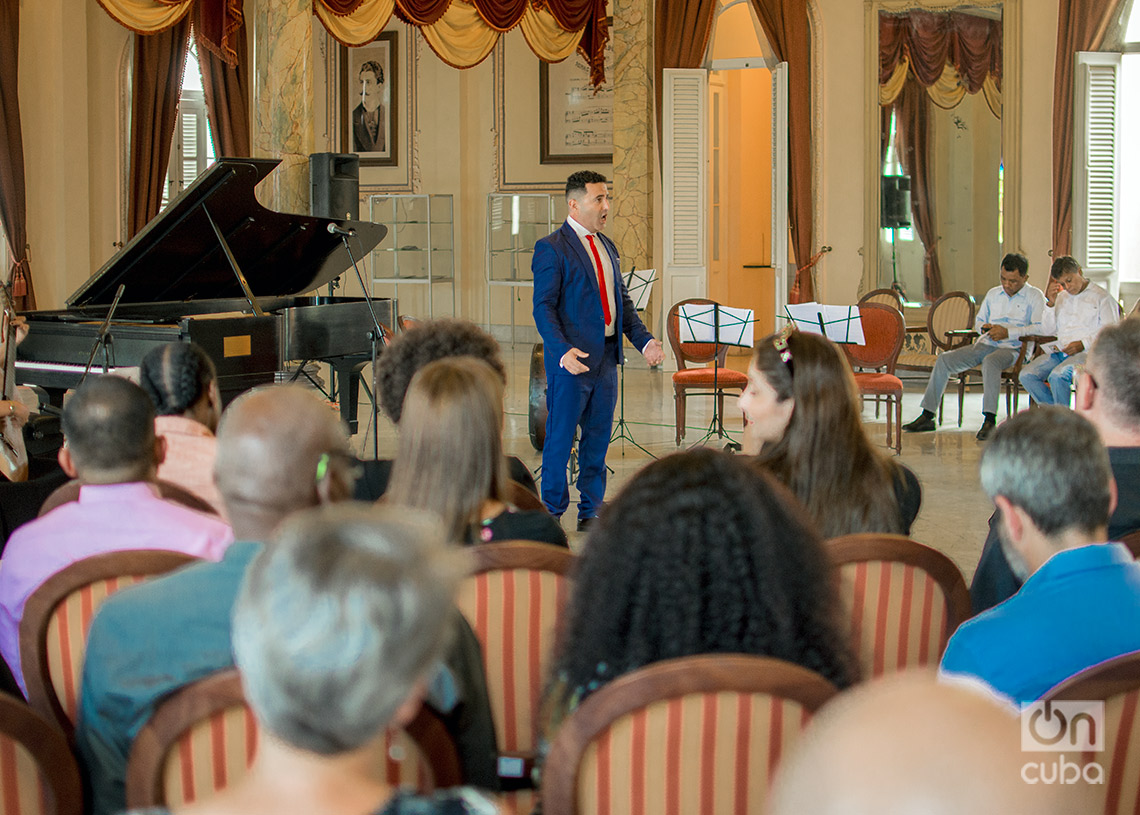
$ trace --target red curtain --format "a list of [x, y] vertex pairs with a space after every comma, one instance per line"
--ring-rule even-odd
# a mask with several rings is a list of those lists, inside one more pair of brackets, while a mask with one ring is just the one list
[[904, 56], [909, 57], [911, 74], [924, 88], [934, 84], [941, 76], [947, 62], [957, 69], [968, 92], [972, 94], [980, 91], [987, 75], [993, 75], [1000, 89], [1003, 53], [1002, 44], [1002, 22], [957, 12], [934, 12], [912, 11], [896, 15], [880, 13], [879, 36], [880, 83], [887, 82]]
[[929, 111], [931, 102], [923, 86], [909, 78], [896, 102], [898, 152], [903, 171], [911, 180], [911, 205], [915, 228], [924, 246], [924, 287], [926, 296], [932, 301], [941, 295], [943, 286], [937, 252], [938, 244], [937, 223], [930, 194], [929, 145]]
[[128, 229], [130, 237], [136, 235], [160, 209], [164, 181], [169, 159], [189, 41], [191, 15], [187, 15], [180, 22], [163, 32], [147, 36], [136, 35], [132, 91], [131, 139], [128, 202]]
[[662, 125], [663, 73], [664, 68], [696, 68], [701, 66], [708, 44], [718, 0], [656, 0], [654, 49], [656, 106], [658, 145], [661, 144]]
[[811, 114], [811, 35], [806, 0], [752, 0], [765, 34], [778, 59], [788, 63], [789, 83], [788, 95], [789, 117], [789, 219], [793, 254], [799, 268], [793, 290], [793, 302], [811, 301], [815, 296], [812, 269], [809, 265], [814, 241], [812, 177], [813, 141]]
[[21, 123], [18, 96], [19, 0], [0, 0], [0, 215], [14, 262], [10, 275], [14, 305], [20, 311], [34, 309], [36, 305], [27, 258], [26, 241], [26, 195]]
[[1080, 51], [1094, 51], [1100, 48], [1109, 25], [1120, 6], [1121, 0], [1067, 0], [1061, 3], [1059, 14], [1054, 84], [1052, 169], [1053, 173], [1053, 253], [1055, 257], [1070, 254], [1072, 239], [1072, 220], [1074, 112], [1073, 107], [1074, 55]]
[[217, 155], [228, 157], [247, 157], [252, 155], [251, 137], [248, 47], [244, 23], [240, 20], [238, 27], [228, 39], [234, 59], [232, 64], [203, 41], [203, 33], [195, 20], [195, 31], [206, 106]]

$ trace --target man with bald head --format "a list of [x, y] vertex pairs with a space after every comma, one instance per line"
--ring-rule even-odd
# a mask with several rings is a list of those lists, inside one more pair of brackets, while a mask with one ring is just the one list
[[956, 684], [941, 684], [926, 672], [912, 672], [869, 683], [847, 692], [823, 708], [778, 771], [770, 801], [769, 815], [958, 815], [962, 813], [1028, 813], [1054, 815], [1095, 811], [1087, 799], [1092, 790], [1086, 785], [1027, 784], [1022, 775], [1023, 766], [1048, 754], [1022, 753], [1018, 715], [977, 688]]
[[349, 468], [353, 460], [345, 433], [336, 415], [310, 391], [296, 386], [280, 386], [253, 391], [237, 399], [225, 413], [219, 428], [215, 478], [236, 538], [220, 562], [194, 565], [116, 594], [103, 604], [91, 625], [84, 667], [76, 740], [91, 781], [93, 812], [108, 815], [125, 809], [125, 770], [131, 742], [162, 698], [184, 684], [233, 666], [230, 632], [231, 610], [247, 566], [280, 522], [294, 510], [349, 497], [353, 486]]

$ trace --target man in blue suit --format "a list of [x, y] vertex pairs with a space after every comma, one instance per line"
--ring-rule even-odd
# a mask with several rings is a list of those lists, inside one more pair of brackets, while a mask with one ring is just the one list
[[621, 277], [619, 255], [613, 242], [601, 234], [610, 209], [606, 177], [591, 171], [578, 171], [569, 177], [566, 187], [569, 216], [560, 229], [536, 243], [532, 264], [534, 279], [533, 313], [544, 347], [548, 415], [542, 465], [542, 500], [554, 517], [561, 517], [569, 505], [567, 467], [576, 427], [580, 426], [578, 530], [584, 530], [600, 509], [606, 486], [606, 458], [617, 395], [617, 365], [623, 361], [621, 337], [624, 333], [652, 366], [664, 360], [662, 344], [652, 337], [639, 318]]

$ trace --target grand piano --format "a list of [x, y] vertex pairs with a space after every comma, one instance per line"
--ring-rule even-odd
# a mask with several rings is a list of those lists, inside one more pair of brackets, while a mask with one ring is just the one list
[[[289, 362], [328, 362], [339, 385], [342, 417], [355, 433], [360, 370], [371, 360], [373, 320], [364, 299], [301, 294], [324, 287], [352, 266], [342, 238], [330, 231], [330, 225], [354, 231], [348, 242], [358, 263], [387, 235], [384, 225], [274, 212], [258, 204], [253, 190], [280, 162], [274, 159], [221, 159], [201, 176], [70, 297], [64, 310], [25, 312], [31, 331], [17, 351], [16, 382], [45, 388], [53, 403], [60, 404], [64, 390], [78, 385], [120, 285], [124, 289], [90, 372], [96, 374], [137, 367], [150, 348], [172, 341], [196, 342], [215, 361], [224, 402], [249, 388], [270, 383]], [[382, 325], [391, 326], [397, 313], [394, 300], [374, 299], [375, 316]]]

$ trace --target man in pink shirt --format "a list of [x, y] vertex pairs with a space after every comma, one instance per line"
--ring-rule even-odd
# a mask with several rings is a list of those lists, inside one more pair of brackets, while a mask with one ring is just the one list
[[154, 407], [140, 387], [122, 378], [104, 375], [88, 380], [66, 405], [62, 422], [65, 444], [58, 457], [66, 474], [82, 481], [79, 500], [63, 505], [17, 529], [9, 539], [0, 559], [0, 652], [22, 690], [27, 691], [20, 664], [19, 627], [27, 599], [34, 590], [63, 568], [93, 555], [120, 550], [165, 549], [217, 561], [233, 539], [230, 527], [221, 520], [160, 499], [153, 483], [156, 469], [163, 459], [164, 445], [154, 434]]

